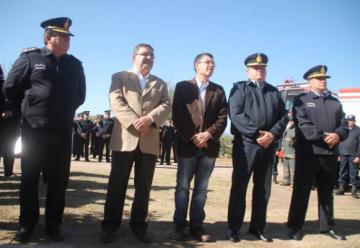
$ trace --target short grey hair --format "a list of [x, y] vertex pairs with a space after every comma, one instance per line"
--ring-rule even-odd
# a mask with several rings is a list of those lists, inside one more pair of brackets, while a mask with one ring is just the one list
[[154, 54], [154, 48], [149, 44], [143, 43], [139, 43], [141, 44], [136, 45], [133, 50], [132, 56], [135, 57], [135, 56], [138, 52], [141, 47], [145, 47], [150, 49]]

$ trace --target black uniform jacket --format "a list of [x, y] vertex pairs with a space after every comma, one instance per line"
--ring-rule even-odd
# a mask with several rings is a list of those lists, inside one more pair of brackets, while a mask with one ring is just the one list
[[288, 118], [284, 103], [278, 90], [273, 86], [265, 82], [260, 90], [252, 81], [242, 81], [234, 84], [229, 97], [229, 114], [231, 121], [231, 132], [235, 137], [255, 144], [259, 134], [259, 130], [268, 131], [272, 133], [275, 137], [277, 139], [281, 138], [282, 134], [285, 130]]
[[348, 137], [343, 141], [340, 143], [339, 148], [340, 155], [352, 155], [358, 157], [360, 157], [360, 129], [359, 127], [354, 125], [349, 131]]
[[205, 94], [205, 114], [201, 113], [199, 94], [199, 89], [195, 80], [195, 79], [188, 81], [184, 81], [177, 83], [174, 94], [172, 114], [174, 125], [178, 132], [177, 139], [177, 151], [179, 156], [184, 157], [190, 157], [195, 155], [199, 150], [191, 140], [191, 139], [196, 133], [206, 131], [210, 133], [212, 137], [207, 143], [207, 148], [203, 148], [202, 150], [208, 157], [217, 157], [219, 152], [220, 144], [220, 138], [226, 127], [227, 123], [227, 104], [225, 92], [221, 86], [210, 81]]
[[61, 129], [71, 129], [73, 119], [75, 111], [85, 100], [85, 78], [81, 62], [71, 55], [65, 54], [58, 59], [45, 47], [41, 49], [32, 49], [22, 53], [20, 57], [17, 59], [8, 75], [4, 85], [4, 92], [7, 99], [14, 104], [21, 107], [23, 121], [34, 128]]
[[80, 127], [79, 131], [81, 131], [81, 132], [86, 134], [87, 137], [91, 136], [90, 135], [93, 131], [94, 125], [92, 121], [88, 120], [84, 120], [79, 123]]
[[338, 99], [329, 94], [321, 97], [312, 92], [308, 93], [303, 93], [295, 97], [293, 106], [294, 121], [296, 128], [296, 153], [302, 153], [322, 155], [337, 155], [338, 151], [337, 147], [330, 148], [324, 141], [324, 132], [330, 132], [328, 133], [336, 132], [342, 141], [347, 137], [348, 132], [347, 123], [341, 104]]
[[112, 132], [114, 125], [114, 120], [110, 118], [106, 120], [104, 118], [103, 123], [103, 127], [102, 132], [101, 134], [103, 135], [112, 134]]

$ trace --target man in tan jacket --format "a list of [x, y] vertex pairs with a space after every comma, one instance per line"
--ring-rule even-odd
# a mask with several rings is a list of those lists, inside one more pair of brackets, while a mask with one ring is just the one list
[[149, 44], [140, 44], [134, 47], [132, 56], [133, 62], [133, 68], [128, 71], [124, 71], [116, 73], [112, 76], [112, 82], [109, 95], [111, 111], [115, 114], [115, 123], [110, 143], [110, 148], [112, 151], [112, 156], [111, 169], [104, 213], [104, 219], [102, 222], [102, 231], [100, 239], [103, 243], [109, 243], [113, 241], [115, 237], [115, 232], [121, 225], [124, 202], [129, 178], [133, 163], [135, 162], [135, 194], [131, 212], [130, 227], [139, 241], [146, 243], [150, 243], [151, 239], [146, 233], [147, 225], [146, 221], [150, 191], [157, 157], [159, 154], [159, 127], [167, 117], [171, 109], [171, 105], [168, 94], [167, 86], [165, 82], [156, 76], [150, 74], [154, 59], [154, 50]]

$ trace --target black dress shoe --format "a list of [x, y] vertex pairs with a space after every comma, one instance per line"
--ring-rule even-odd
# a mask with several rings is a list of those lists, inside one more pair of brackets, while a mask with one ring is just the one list
[[172, 239], [176, 241], [182, 241], [184, 240], [185, 232], [185, 226], [183, 225], [176, 225], [175, 228], [175, 232]]
[[150, 235], [149, 237], [146, 232], [141, 232], [137, 233], [134, 233], [136, 237], [138, 240], [139, 241], [143, 243], [151, 243], [152, 239], [151, 241]]
[[202, 227], [198, 227], [190, 230], [190, 234], [197, 240], [201, 242], [211, 242], [212, 240], [211, 241], [211, 236], [209, 234], [205, 233], [205, 231]]
[[333, 230], [328, 230], [330, 231], [319, 232], [330, 237], [337, 240], [346, 240], [346, 237], [344, 235], [337, 233]]
[[56, 242], [60, 242], [64, 241], [64, 236], [62, 236], [62, 234], [58, 231], [47, 231], [47, 235], [48, 235], [50, 239]]
[[30, 229], [28, 229], [21, 227], [17, 232], [14, 239], [19, 242], [23, 243], [28, 242], [32, 233], [32, 230]]
[[114, 241], [116, 237], [116, 236], [115, 232], [111, 232], [103, 230], [102, 231], [100, 235], [100, 240], [101, 242], [107, 244], [105, 243], [110, 243]]
[[299, 241], [303, 239], [303, 232], [300, 230], [290, 230], [289, 233], [288, 232], [290, 238], [294, 240]]
[[239, 236], [237, 231], [235, 231], [229, 230], [227, 234], [227, 239], [233, 242], [239, 242], [240, 240]]
[[256, 236], [259, 240], [261, 240], [265, 242], [271, 242], [273, 241], [271, 237], [265, 234], [261, 231], [257, 231], [255, 230], [249, 229], [249, 233]]

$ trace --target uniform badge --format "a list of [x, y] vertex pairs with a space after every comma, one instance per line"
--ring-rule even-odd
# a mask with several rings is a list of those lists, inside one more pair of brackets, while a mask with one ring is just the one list
[[325, 74], [326, 72], [324, 66], [322, 66], [320, 70], [321, 75], [322, 74]]
[[69, 20], [68, 20], [64, 22], [64, 29], [66, 29], [66, 31], [69, 27]]
[[258, 54], [256, 58], [256, 62], [258, 63], [262, 63], [262, 58], [260, 54]]
[[307, 105], [305, 106], [310, 107], [316, 107], [315, 103], [313, 102], [309, 102], [305, 104]]
[[35, 64], [34, 66], [34, 70], [46, 70], [46, 65], [44, 64]]

